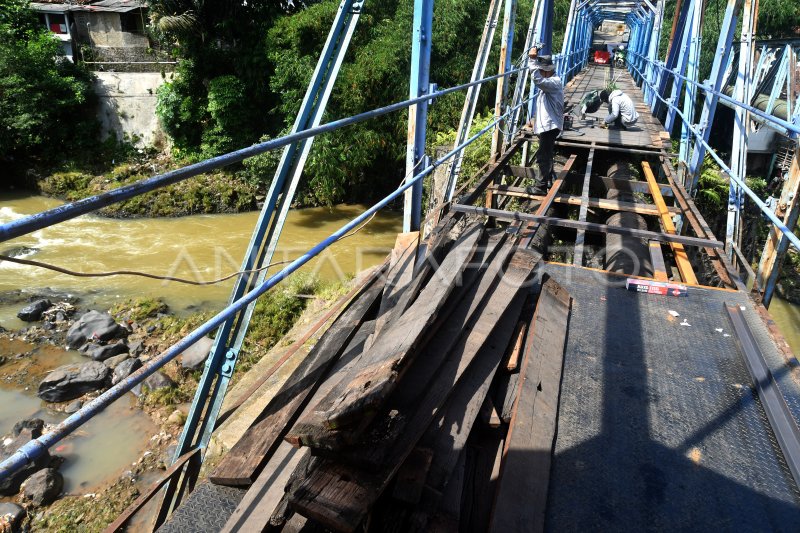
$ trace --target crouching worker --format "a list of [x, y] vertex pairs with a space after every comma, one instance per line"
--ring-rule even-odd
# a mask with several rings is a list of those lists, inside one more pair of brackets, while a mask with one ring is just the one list
[[620, 90], [609, 91], [604, 90], [599, 93], [601, 101], [608, 104], [609, 114], [601, 125], [601, 127], [608, 127], [612, 129], [626, 129], [634, 124], [638, 121], [639, 115], [631, 98]]
[[537, 48], [532, 48], [529, 54], [529, 66], [532, 71], [532, 79], [533, 83], [539, 91], [535, 99], [535, 115], [533, 121], [533, 133], [539, 137], [539, 145], [536, 157], [538, 170], [533, 187], [527, 187], [527, 193], [537, 195], [542, 195], [546, 194], [549, 182], [554, 179], [553, 165], [555, 142], [563, 127], [564, 116], [564, 99], [562, 81], [555, 73], [555, 68], [551, 56], [547, 55], [539, 56]]

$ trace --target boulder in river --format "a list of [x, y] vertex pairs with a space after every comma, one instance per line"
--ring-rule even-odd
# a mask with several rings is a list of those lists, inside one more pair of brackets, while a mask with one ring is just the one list
[[39, 385], [38, 396], [47, 402], [56, 403], [75, 399], [88, 392], [103, 388], [108, 382], [112, 370], [100, 362], [92, 361], [80, 364], [70, 364], [62, 366], [54, 370], [45, 377]]
[[124, 361], [133, 358], [132, 354], [128, 353], [122, 353], [122, 354], [111, 357], [103, 361], [106, 366], [114, 370], [118, 365]]
[[126, 378], [135, 371], [142, 367], [142, 362], [138, 359], [127, 359], [116, 366], [113, 373], [112, 380], [112, 385], [115, 385]]
[[[49, 453], [45, 452], [42, 456], [0, 481], [0, 495], [8, 496], [12, 496], [18, 493], [23, 482], [34, 473], [48, 466], [51, 460]], [[22, 428], [20, 432], [13, 441], [3, 448], [0, 454], [0, 460], [4, 460], [8, 458], [21, 447], [31, 440], [36, 438], [30, 428]]]
[[90, 344], [83, 353], [87, 356], [96, 361], [104, 361], [112, 357], [129, 352], [128, 346], [123, 342], [119, 342], [114, 344], [102, 345]]
[[13, 426], [12, 433], [14, 437], [18, 437], [26, 429], [30, 430], [31, 436], [30, 438], [37, 438], [42, 435], [44, 426], [44, 421], [37, 418], [30, 419], [25, 419], [18, 422]]
[[17, 313], [17, 317], [22, 320], [28, 322], [32, 322], [40, 320], [42, 316], [42, 314], [52, 306], [52, 302], [48, 299], [40, 299], [31, 303], [23, 308]]
[[187, 349], [181, 354], [181, 363], [184, 368], [193, 370], [201, 367], [205, 362], [214, 343], [214, 339], [203, 337]]
[[23, 491], [23, 496], [25, 500], [29, 500], [33, 505], [38, 506], [48, 505], [57, 499], [63, 488], [64, 482], [62, 474], [53, 468], [47, 468], [37, 472], [31, 476], [24, 482]]
[[175, 384], [172, 379], [160, 372], [156, 372], [151, 375], [142, 383], [133, 388], [132, 392], [137, 396], [141, 395], [143, 387], [152, 391], [154, 391], [174, 386]]
[[71, 349], [77, 349], [93, 339], [105, 342], [117, 337], [122, 337], [127, 334], [127, 330], [119, 325], [110, 314], [96, 311], [89, 311], [80, 317], [70, 328], [67, 334], [67, 347]]
[[21, 531], [22, 521], [26, 517], [26, 512], [24, 508], [14, 503], [8, 502], [0, 503], [0, 531], [15, 533]]

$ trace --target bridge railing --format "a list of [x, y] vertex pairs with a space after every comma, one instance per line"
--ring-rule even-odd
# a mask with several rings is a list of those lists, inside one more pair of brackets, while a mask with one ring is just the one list
[[[528, 98], [492, 120], [486, 126], [435, 161], [430, 162], [391, 193], [350, 221], [282, 269], [232, 303], [132, 374], [107, 390], [57, 425], [49, 432], [25, 444], [0, 464], [0, 479], [4, 479], [40, 457], [52, 446], [67, 436], [155, 372], [258, 298], [379, 211], [394, 201], [440, 166], [464, 150], [528, 103]], [[450, 88], [435, 91], [423, 97], [410, 99], [261, 143], [137, 182], [99, 195], [63, 205], [47, 211], [0, 225], [0, 242], [24, 235], [177, 182], [183, 181], [199, 174], [224, 167], [255, 155], [286, 146], [294, 142], [339, 129], [383, 115], [405, 109], [423, 101], [432, 101], [439, 97], [525, 71], [526, 66]]]
[[[705, 139], [703, 133], [699, 127], [693, 123], [675, 103], [659, 94], [658, 90], [654, 90], [652, 94], [665, 104], [683, 120], [684, 124], [698, 144], [702, 145], [719, 166], [722, 171], [747, 195], [760, 210], [795, 248], [800, 250], [800, 239], [777, 216], [773, 210], [763, 202], [759, 196], [747, 186], [744, 176], [737, 175], [722, 159]], [[703, 84], [694, 81], [684, 76], [660, 67], [665, 74], [674, 76], [699, 88], [709, 94], [715, 94], [721, 98], [724, 97], [733, 104], [750, 112], [754, 112], [764, 119], [795, 134], [800, 134], [800, 126], [791, 123], [758, 110], [749, 105], [735, 100]], [[629, 62], [629, 66], [641, 77], [642, 83], [653, 89], [657, 89], [638, 68]], [[649, 59], [643, 56], [638, 56], [647, 62], [652, 63]]]

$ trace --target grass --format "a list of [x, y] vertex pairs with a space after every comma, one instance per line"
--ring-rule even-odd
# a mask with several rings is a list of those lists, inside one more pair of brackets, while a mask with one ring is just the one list
[[140, 323], [150, 318], [154, 318], [160, 313], [164, 313], [168, 312], [168, 306], [159, 298], [138, 297], [114, 304], [111, 308], [109, 312], [119, 320], [122, 319]]
[[[171, 217], [195, 214], [226, 213], [235, 213], [254, 210], [257, 206], [257, 191], [254, 186], [238, 178], [232, 172], [218, 171], [211, 174], [204, 174], [102, 209], [99, 213], [111, 217]], [[102, 174], [93, 174], [76, 170], [52, 173], [38, 183], [42, 194], [70, 201], [75, 201], [142, 180], [173, 166], [131, 162], [125, 162]]]

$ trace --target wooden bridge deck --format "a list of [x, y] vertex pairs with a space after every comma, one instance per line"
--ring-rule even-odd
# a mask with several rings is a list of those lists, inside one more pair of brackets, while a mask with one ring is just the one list
[[[519, 137], [439, 224], [427, 243], [435, 262], [416, 263], [408, 248], [414, 236], [402, 235], [383, 275], [370, 279], [276, 394], [262, 397], [263, 412], [211, 474], [164, 525], [162, 531], [411, 531], [800, 530], [800, 493], [744, 359], [748, 351], [759, 350], [795, 426], [800, 417], [800, 368], [761, 306], [752, 300], [718, 249], [719, 245], [672, 170], [659, 122], [650, 115], [628, 73], [616, 73], [616, 81], [641, 107], [639, 129], [628, 132], [583, 127], [563, 134], [558, 178], [546, 197], [532, 197], [523, 190], [531, 168], [508, 165], [527, 139]], [[617, 236], [648, 248], [653, 271], [646, 276], [607, 272], [596, 252]], [[610, 68], [590, 67], [566, 87], [567, 100], [577, 102], [586, 90], [604, 86]], [[686, 290], [686, 296], [644, 294], [626, 289], [627, 280], [672, 282]], [[748, 350], [724, 309], [730, 304], [741, 313], [754, 340]], [[607, 168], [625, 159], [642, 179], [608, 177]], [[610, 222], [615, 214], [638, 217], [638, 228]], [[679, 236], [669, 224], [680, 213], [689, 229]], [[607, 190], [637, 196], [631, 201], [605, 197]]]
[[[566, 142], [607, 145], [631, 148], [653, 149], [660, 146], [665, 134], [662, 124], [650, 113], [649, 108], [645, 105], [641, 92], [634, 82], [627, 70], [616, 69], [610, 66], [596, 65], [589, 65], [585, 70], [575, 76], [565, 88], [565, 102], [574, 106], [573, 114], [575, 118], [573, 128], [562, 133], [560, 140]], [[600, 109], [583, 120], [579, 118], [580, 101], [584, 94], [592, 90], [606, 88], [611, 82], [633, 99], [640, 117], [636, 125], [626, 130], [608, 130], [597, 126], [607, 115], [607, 105], [602, 105]]]

